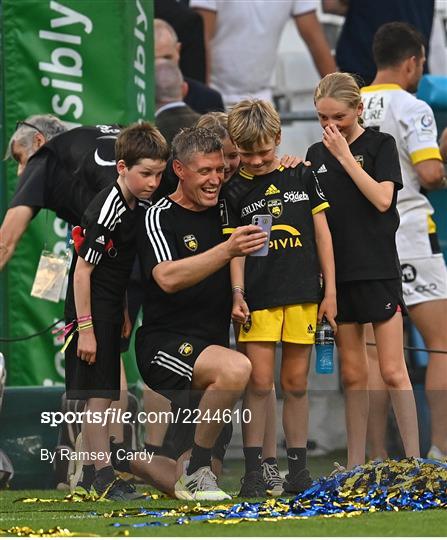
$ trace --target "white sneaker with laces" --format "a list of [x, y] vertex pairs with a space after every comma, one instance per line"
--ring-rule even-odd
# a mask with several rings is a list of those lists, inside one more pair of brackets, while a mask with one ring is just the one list
[[283, 491], [283, 485], [284, 481], [280, 474], [277, 463], [271, 464], [263, 461], [262, 466], [262, 472], [264, 481], [267, 487], [266, 489], [268, 493], [274, 496], [278, 496], [282, 495]]
[[185, 500], [193, 500], [198, 501], [209, 500], [218, 501], [231, 499], [231, 496], [226, 493], [218, 487], [216, 477], [208, 466], [200, 468], [189, 476], [185, 472], [175, 484], [175, 495], [178, 499]]
[[440, 461], [446, 461], [447, 459], [447, 455], [443, 454], [441, 450], [436, 446], [432, 445], [428, 453], [427, 454], [427, 458]]

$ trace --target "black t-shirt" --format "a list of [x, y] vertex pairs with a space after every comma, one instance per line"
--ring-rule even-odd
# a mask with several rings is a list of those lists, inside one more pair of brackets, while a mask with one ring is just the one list
[[81, 217], [93, 197], [107, 186], [113, 184], [117, 176], [115, 162], [115, 141], [120, 130], [119, 126], [99, 125], [79, 127], [56, 136], [39, 149], [29, 160], [22, 174], [10, 207], [25, 205], [33, 208], [36, 215], [41, 208], [54, 210], [58, 217], [74, 225], [79, 224]]
[[144, 286], [145, 296], [143, 306], [143, 325], [139, 331], [147, 333], [171, 332], [189, 335], [207, 340], [213, 344], [227, 345], [232, 302], [229, 265], [225, 266], [196, 285], [172, 294], [165, 293], [158, 285], [152, 275], [152, 269], [162, 262], [187, 258], [205, 252], [223, 241], [218, 206], [199, 212], [186, 209], [167, 198], [163, 198], [146, 212], [144, 223], [138, 227], [138, 250], [145, 282]]
[[251, 224], [254, 215], [272, 214], [273, 220], [268, 255], [264, 257], [247, 257], [245, 264], [245, 287], [248, 305], [252, 311], [278, 306], [305, 303], [318, 303], [321, 297], [319, 274], [320, 270], [314, 232], [313, 215], [329, 206], [326, 199], [310, 169], [301, 164], [294, 169], [285, 169], [281, 167], [267, 175], [255, 176], [248, 174], [242, 169], [224, 187], [221, 194], [220, 207], [224, 233], [230, 234], [237, 226]]
[[398, 154], [394, 138], [390, 135], [367, 128], [364, 133], [350, 145], [350, 149], [357, 161], [370, 176], [378, 182], [391, 181], [395, 183], [394, 197], [389, 209], [382, 213], [363, 195], [335, 157], [329, 152], [321, 142], [313, 145], [308, 150], [306, 159], [310, 160], [330, 204], [330, 208], [326, 214], [332, 235], [336, 269], [336, 281], [341, 282], [360, 280], [399, 278], [400, 271], [395, 242], [395, 234], [399, 224], [399, 216], [396, 208], [397, 190], [403, 188]]
[[[122, 322], [124, 296], [136, 254], [136, 225], [139, 213], [148, 207], [140, 200], [133, 210], [129, 208], [117, 182], [103, 190], [92, 200], [82, 218], [81, 225], [84, 230], [85, 241], [79, 250], [78, 256], [95, 266], [91, 276], [91, 306], [93, 319], [114, 322]], [[73, 287], [73, 273], [76, 262], [74, 259], [70, 276], [65, 309], [66, 319], [70, 320], [76, 318]], [[113, 248], [106, 250], [109, 240], [113, 240]]]

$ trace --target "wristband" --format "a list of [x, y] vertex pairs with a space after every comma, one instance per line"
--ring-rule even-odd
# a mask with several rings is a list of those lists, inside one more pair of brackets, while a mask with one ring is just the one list
[[233, 294], [234, 293], [239, 292], [243, 295], [241, 296], [245, 296], [245, 291], [242, 287], [238, 286], [234, 286], [232, 289]]
[[91, 321], [92, 319], [92, 315], [85, 315], [87, 316], [82, 316], [78, 318], [77, 317], [77, 322], [80, 323], [87, 321]]

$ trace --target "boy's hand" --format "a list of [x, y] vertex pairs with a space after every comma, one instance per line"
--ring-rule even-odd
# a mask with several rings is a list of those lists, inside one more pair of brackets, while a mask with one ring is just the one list
[[231, 257], [245, 256], [255, 252], [263, 247], [267, 239], [267, 233], [263, 231], [260, 227], [253, 225], [240, 226], [234, 231], [226, 242]]
[[335, 322], [335, 318], [337, 314], [337, 306], [336, 297], [335, 293], [330, 295], [325, 295], [319, 307], [317, 319], [320, 323], [324, 315], [336, 335], [337, 332], [337, 323]]
[[124, 311], [124, 319], [121, 333], [121, 337], [126, 339], [130, 336], [132, 329], [132, 325], [127, 308], [125, 308]]
[[250, 314], [248, 306], [243, 296], [240, 292], [233, 292], [233, 302], [232, 315], [231, 313], [232, 320], [238, 323], [243, 324], [246, 322]]
[[90, 365], [96, 363], [96, 355], [97, 345], [95, 336], [93, 328], [82, 330], [79, 333], [77, 352], [78, 357], [82, 360], [87, 362]]
[[284, 154], [280, 159], [280, 165], [281, 165], [286, 168], [293, 168], [297, 167], [300, 163], [304, 162], [304, 165], [308, 166], [312, 165], [310, 161], [304, 161], [303, 158], [296, 156]]

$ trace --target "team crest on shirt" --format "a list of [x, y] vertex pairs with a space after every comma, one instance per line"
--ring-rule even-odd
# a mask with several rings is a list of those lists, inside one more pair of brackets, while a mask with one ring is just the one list
[[178, 350], [178, 351], [181, 355], [186, 357], [191, 355], [193, 351], [193, 347], [190, 343], [186, 342], [185, 342], [181, 344]]
[[194, 252], [197, 250], [198, 246], [198, 242], [196, 238], [193, 234], [188, 234], [190, 235], [185, 235], [183, 238], [185, 246], [191, 251]]
[[354, 158], [359, 165], [363, 168], [364, 166], [364, 159], [363, 155], [355, 155]]
[[267, 201], [267, 208], [269, 213], [275, 218], [277, 218], [281, 216], [283, 212], [283, 204], [281, 199], [272, 199]]

